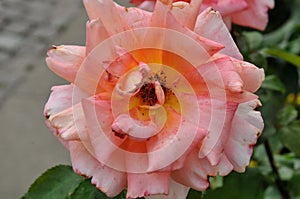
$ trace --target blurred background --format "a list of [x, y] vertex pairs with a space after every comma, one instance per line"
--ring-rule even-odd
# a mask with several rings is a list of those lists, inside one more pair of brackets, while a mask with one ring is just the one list
[[[53, 45], [67, 44], [80, 45], [85, 45], [85, 25], [87, 17], [81, 0], [49, 0], [45, 1], [35, 0], [0, 0], [0, 132], [0, 194], [2, 199], [11, 199], [20, 198], [39, 175], [49, 168], [59, 164], [69, 164], [69, 156], [67, 152], [54, 136], [51, 135], [45, 125], [43, 113], [43, 109], [50, 93], [50, 88], [54, 85], [58, 85], [66, 83], [47, 68], [45, 61], [47, 50]], [[123, 0], [122, 4], [128, 2]]]

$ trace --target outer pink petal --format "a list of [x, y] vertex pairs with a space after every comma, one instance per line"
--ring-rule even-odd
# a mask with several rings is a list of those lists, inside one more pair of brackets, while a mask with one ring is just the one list
[[237, 24], [254, 28], [261, 30], [264, 30], [267, 24], [268, 20], [268, 9], [273, 8], [274, 6], [274, 1], [272, 0], [247, 0], [248, 6], [248, 8], [242, 11], [232, 15], [232, 21]]
[[62, 46], [56, 46], [50, 49], [47, 54], [48, 56], [46, 59], [47, 64], [50, 69], [58, 75], [70, 82], [74, 82], [75, 77], [78, 70], [85, 57], [85, 47], [79, 46], [72, 46], [64, 45]]
[[148, 196], [152, 194], [167, 194], [169, 193], [169, 189], [170, 173], [168, 172], [154, 172], [156, 173], [146, 174], [135, 174], [129, 173], [127, 174], [128, 182], [127, 198], [135, 198], [139, 197]]
[[229, 174], [233, 169], [234, 168], [232, 164], [228, 159], [226, 155], [226, 154], [223, 153], [223, 154], [218, 165], [217, 164], [218, 174], [221, 176], [225, 176]]
[[239, 105], [237, 110], [232, 120], [230, 136], [225, 146], [225, 153], [229, 160], [233, 165], [235, 170], [239, 172], [245, 172], [245, 167], [249, 164], [250, 158], [252, 154], [252, 149], [261, 133], [263, 129], [264, 124], [260, 112], [253, 110], [261, 103], [257, 100], [253, 100]]
[[129, 30], [129, 26], [126, 22], [125, 19], [122, 18], [116, 5], [112, 0], [84, 0], [84, 5], [91, 21], [93, 19], [97, 19], [101, 20], [109, 35], [113, 35], [122, 32], [126, 30]]
[[209, 186], [208, 176], [215, 176], [217, 173], [217, 167], [213, 167], [206, 158], [200, 159], [198, 157], [198, 152], [197, 148], [195, 148], [186, 159], [184, 167], [180, 169], [173, 172], [172, 173], [172, 178], [179, 183], [197, 190], [202, 191], [206, 190]]
[[[198, 54], [198, 64], [200, 64], [202, 60], [203, 62], [208, 61], [205, 59], [203, 60], [203, 57], [207, 58], [209, 56], [207, 55], [212, 55], [221, 50], [224, 46], [221, 44], [208, 39], [197, 34], [191, 30], [181, 25], [180, 24], [170, 12], [168, 12], [166, 20], [166, 28], [168, 28], [179, 32], [183, 34], [183, 35], [179, 41], [178, 38], [176, 38], [172, 39], [183, 46], [182, 49], [184, 49], [188, 50], [191, 54], [195, 52], [192, 50], [194, 46], [190, 46], [190, 49], [185, 49], [189, 47], [185, 45], [184, 39], [187, 39], [183, 36], [186, 35], [187, 38], [193, 39], [196, 41], [199, 46], [197, 46], [197, 49], [200, 45], [204, 50], [205, 48], [206, 53], [205, 56], [203, 55]], [[174, 36], [172, 35], [168, 35], [168, 37]]]
[[172, 9], [172, 13], [181, 25], [182, 25], [192, 30], [193, 30], [195, 25], [196, 21], [199, 11], [202, 0], [191, 0], [191, 2], [189, 3], [183, 2], [179, 2], [173, 3]]
[[243, 58], [237, 47], [230, 34], [226, 26], [223, 21], [221, 16], [219, 12], [215, 11], [211, 8], [208, 8], [205, 10], [198, 16], [194, 31], [198, 34], [206, 38], [207, 38], [224, 45], [225, 47], [219, 52], [228, 55], [237, 59], [242, 60]]
[[153, 11], [153, 10], [155, 6], [155, 1], [145, 1], [141, 3], [141, 5], [140, 3], [138, 7], [141, 9], [149, 11]]
[[119, 11], [121, 16], [127, 23], [131, 28], [138, 28], [149, 27], [150, 21], [152, 15], [153, 14], [144, 10], [133, 7], [129, 8], [126, 8], [121, 6], [117, 6], [117, 8]]
[[54, 86], [51, 88], [51, 92], [52, 91], [48, 100], [45, 106], [44, 111], [44, 116], [48, 118], [52, 115], [56, 114], [72, 106], [72, 99], [73, 85], [63, 85], [61, 86]]
[[[213, 112], [204, 113], [202, 114], [207, 114], [207, 118], [211, 117], [217, 117], [216, 112], [220, 112], [219, 119], [218, 118], [214, 118], [214, 122], [218, 122], [218, 124], [209, 124], [208, 130], [208, 134], [204, 140], [200, 150], [199, 157], [203, 159], [206, 155], [208, 159], [212, 165], [217, 165], [219, 162], [222, 156], [225, 145], [226, 147], [226, 142], [228, 138], [230, 135], [231, 121], [235, 112], [237, 105], [236, 103], [230, 103], [214, 101], [214, 103], [218, 105], [216, 106], [215, 104], [214, 110], [210, 110]], [[215, 128], [215, 126], [219, 126], [219, 128]], [[209, 115], [213, 113], [215, 114], [213, 115]], [[227, 112], [222, 112], [225, 110]]]
[[91, 156], [81, 143], [77, 141], [71, 141], [69, 144], [70, 153], [73, 167], [74, 171], [78, 174], [83, 175], [88, 177], [92, 177], [92, 183], [96, 185], [96, 187], [106, 194], [109, 197], [113, 197], [117, 195], [125, 188], [126, 184], [126, 173], [114, 170], [108, 167], [103, 165]]
[[256, 66], [250, 63], [234, 59], [233, 60], [232, 58], [235, 69], [239, 74], [244, 83], [243, 85], [243, 89], [250, 92], [254, 92], [258, 90], [262, 83], [265, 77], [264, 70], [256, 67]]
[[86, 23], [86, 55], [88, 55], [93, 48], [103, 41], [108, 38], [108, 34], [101, 20], [97, 19], [92, 19], [94, 20], [91, 20]]
[[86, 120], [88, 130], [87, 132], [89, 135], [91, 144], [94, 152], [95, 158], [99, 161], [104, 162], [111, 158], [116, 160], [122, 162], [119, 156], [112, 156], [115, 151], [118, 147], [120, 145], [125, 141], [116, 135], [112, 131], [112, 124], [114, 119], [111, 110], [111, 105], [109, 101], [96, 97], [82, 100], [82, 104], [84, 113]]
[[[197, 70], [194, 72], [201, 74], [203, 78], [203, 82], [208, 86], [200, 95], [206, 96], [207, 99], [211, 98], [217, 100], [222, 101], [226, 100], [229, 102], [243, 102], [255, 99], [257, 99], [257, 96], [249, 92], [244, 90], [243, 85], [243, 81], [240, 76], [235, 69], [230, 57], [226, 56], [222, 58], [213, 58], [216, 60], [197, 66]], [[197, 77], [193, 72], [188, 74], [188, 79], [193, 82], [197, 82]]]
[[145, 197], [147, 199], [183, 199], [187, 197], [189, 189], [189, 187], [183, 186], [184, 185], [178, 183], [171, 179], [170, 182], [169, 194], [167, 195], [156, 195]]
[[247, 0], [203, 0], [202, 9], [206, 9], [208, 7], [213, 7], [213, 9], [220, 12], [223, 17], [226, 16], [230, 15], [237, 12], [244, 10], [246, 7], [247, 9]]
[[64, 110], [54, 115], [51, 115], [48, 119], [52, 126], [57, 129], [57, 135], [61, 138], [66, 141], [71, 140], [79, 140], [79, 137], [74, 118], [73, 114], [75, 114], [77, 118], [80, 118], [84, 123], [84, 116], [80, 104], [77, 104], [77, 105]]
[[[52, 92], [45, 106], [44, 110], [44, 114], [46, 118], [48, 118], [46, 121], [46, 124], [50, 131], [53, 135], [57, 136], [58, 140], [68, 149], [68, 141], [65, 141], [61, 136], [60, 138], [60, 134], [59, 130], [48, 120], [51, 118], [55, 115], [68, 109], [71, 108], [72, 104], [72, 94], [74, 87], [74, 85], [63, 85], [61, 86], [55, 86], [51, 88]], [[77, 103], [76, 99], [74, 99], [73, 103]], [[76, 138], [76, 137], [77, 136], [73, 137]]]
[[[73, 85], [65, 85], [63, 86], [58, 86], [52, 87], [52, 92], [46, 105], [45, 106], [44, 113], [48, 120], [47, 125], [52, 127], [56, 129], [56, 136], [59, 136], [60, 139], [69, 140], [75, 139], [79, 139], [78, 136], [73, 115], [76, 114], [80, 119], [84, 121], [81, 106], [77, 103], [81, 100], [73, 97], [73, 93], [75, 86]], [[87, 96], [88, 95], [77, 88], [79, 93], [83, 96]], [[77, 104], [74, 107], [73, 104]]]

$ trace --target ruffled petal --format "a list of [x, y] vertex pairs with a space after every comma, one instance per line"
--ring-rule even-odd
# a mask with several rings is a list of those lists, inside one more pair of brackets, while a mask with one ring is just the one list
[[[138, 28], [149, 27], [152, 14], [152, 13], [145, 11], [145, 9], [141, 9], [133, 7], [129, 8], [125, 8], [121, 6], [117, 6], [122, 18], [123, 18], [132, 29]], [[153, 4], [154, 7], [154, 1], [152, 4]]]
[[201, 7], [203, 10], [207, 8], [207, 7], [211, 7], [215, 10], [220, 12], [223, 17], [225, 17], [237, 12], [241, 11], [247, 8], [248, 4], [247, 5], [247, 0], [203, 0], [203, 3]]
[[[180, 24], [173, 15], [169, 12], [168, 13], [166, 21], [166, 28], [168, 28], [179, 32], [183, 34], [180, 38], [172, 38], [176, 43], [180, 43], [182, 45], [181, 49], [185, 50], [192, 54], [194, 51], [189, 50], [192, 49], [198, 49], [200, 45], [205, 51], [205, 55], [203, 56], [200, 54], [198, 54], [198, 64], [200, 64], [202, 60], [203, 62], [207, 61], [208, 55], [212, 56], [214, 54], [224, 48], [223, 44], [215, 42], [204, 37], [181, 25]], [[187, 39], [194, 39], [196, 43], [194, 44], [199, 46], [195, 47], [196, 46], [185, 46], [185, 44], [189, 44], [191, 43], [182, 41]], [[168, 37], [177, 36], [170, 34], [172, 35], [168, 35]], [[166, 45], [165, 49], [168, 49]]]
[[235, 71], [239, 74], [243, 82], [243, 89], [250, 92], [255, 92], [258, 90], [262, 83], [265, 77], [264, 70], [261, 68], [259, 68], [252, 64], [248, 62], [246, 62], [235, 59], [232, 58], [232, 59], [234, 66]]
[[183, 185], [178, 183], [171, 179], [170, 182], [169, 194], [167, 195], [159, 195], [147, 196], [144, 198], [149, 199], [183, 199], [187, 197], [189, 191], [189, 187], [183, 186]]
[[260, 112], [253, 110], [258, 106], [260, 106], [260, 101], [256, 100], [251, 101], [239, 104], [235, 114], [232, 120], [231, 127], [231, 131], [226, 144], [224, 148], [226, 155], [228, 159], [233, 165], [235, 171], [241, 172], [245, 172], [245, 167], [249, 164], [250, 158], [252, 154], [252, 148], [256, 143], [259, 136], [260, 136], [264, 126], [263, 120], [261, 116]]
[[66, 141], [71, 140], [79, 140], [79, 137], [77, 129], [75, 124], [74, 115], [78, 118], [82, 119], [84, 122], [84, 116], [80, 104], [76, 105], [58, 113], [54, 115], [51, 115], [48, 119], [52, 126], [57, 129], [57, 135], [61, 138]]
[[268, 22], [268, 9], [270, 9], [274, 7], [274, 1], [272, 0], [247, 0], [248, 7], [244, 10], [235, 14], [231, 15], [232, 19], [233, 22], [239, 25], [246, 26], [258, 29], [259, 30], [264, 30]]
[[88, 55], [93, 48], [103, 41], [108, 38], [108, 34], [101, 20], [97, 19], [95, 19], [88, 21], [86, 24], [86, 55]]
[[153, 11], [153, 10], [155, 6], [155, 1], [146, 1], [142, 2], [140, 5], [139, 3], [139, 8], [145, 10], [149, 11]]
[[53, 86], [51, 89], [51, 93], [49, 98], [45, 106], [44, 111], [44, 115], [47, 119], [48, 118], [52, 115], [54, 115], [62, 111], [71, 107], [72, 105], [72, 99], [73, 85], [63, 85], [61, 86]]
[[180, 24], [192, 30], [194, 29], [196, 20], [198, 15], [202, 0], [191, 0], [190, 4], [182, 1], [176, 2], [172, 4], [172, 11], [171, 11], [174, 16], [178, 21]]
[[72, 141], [68, 143], [72, 162], [72, 166], [74, 170], [77, 174], [86, 176], [87, 177], [92, 177], [92, 183], [109, 197], [113, 197], [117, 195], [125, 188], [126, 184], [126, 173], [115, 170], [103, 165], [91, 156], [89, 152], [85, 149], [81, 142], [77, 141]]
[[50, 49], [47, 54], [48, 56], [46, 59], [47, 64], [50, 69], [55, 73], [66, 80], [70, 82], [74, 82], [78, 70], [85, 57], [85, 47], [79, 46], [75, 46], [63, 45], [61, 46], [55, 46]]
[[180, 169], [173, 172], [172, 173], [172, 178], [177, 182], [191, 188], [201, 191], [203, 191], [207, 189], [209, 185], [208, 176], [215, 176], [217, 173], [217, 167], [215, 167], [211, 166], [210, 162], [205, 158], [202, 159], [198, 158], [198, 152], [197, 148], [194, 148], [194, 149], [188, 156], [185, 162], [185, 165]]
[[[82, 102], [83, 111], [85, 116], [87, 127], [87, 132], [90, 139], [90, 142], [93, 149], [95, 158], [101, 162], [107, 162], [110, 158], [114, 159], [118, 161], [119, 158], [120, 162], [117, 162], [121, 165], [123, 160], [121, 159], [119, 157], [121, 156], [112, 156], [113, 154], [125, 140], [114, 134], [111, 127], [114, 119], [112, 113], [110, 101], [103, 99], [98, 96], [91, 98], [83, 99]], [[79, 132], [80, 138], [82, 133], [86, 133], [84, 132]]]
[[225, 46], [220, 52], [220, 53], [228, 55], [237, 59], [241, 60], [244, 58], [243, 57], [240, 52], [232, 38], [231, 35], [223, 21], [221, 15], [216, 11], [211, 8], [207, 8], [207, 9], [200, 13], [200, 15], [198, 16], [194, 31], [198, 34], [208, 39], [210, 39], [221, 44]]
[[[230, 135], [231, 121], [232, 119], [238, 104], [236, 103], [229, 103], [222, 101], [215, 100], [211, 100], [207, 101], [201, 98], [199, 101], [200, 106], [203, 107], [202, 111], [203, 117], [206, 121], [201, 121], [201, 125], [208, 125], [201, 128], [208, 128], [208, 134], [203, 141], [203, 143], [200, 149], [199, 156], [201, 158], [207, 157], [212, 165], [217, 165], [221, 159], [226, 141]], [[207, 107], [203, 106], [207, 105]]]
[[138, 174], [128, 173], [127, 175], [128, 183], [127, 198], [134, 198], [147, 196], [157, 194], [169, 194], [169, 190], [170, 172], [154, 172], [156, 173], [146, 174]]
[[130, 29], [129, 26], [120, 14], [119, 10], [118, 10], [116, 5], [113, 1], [109, 0], [110, 1], [98, 0], [84, 0], [84, 5], [88, 14], [90, 20], [97, 19], [101, 20], [106, 30], [109, 35], [113, 35]]

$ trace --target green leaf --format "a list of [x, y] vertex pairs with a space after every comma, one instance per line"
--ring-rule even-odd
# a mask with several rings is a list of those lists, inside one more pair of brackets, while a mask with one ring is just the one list
[[296, 119], [298, 115], [298, 113], [294, 106], [290, 105], [289, 105], [285, 107], [279, 111], [278, 112], [276, 116], [277, 122], [280, 125], [287, 125]]
[[295, 121], [286, 126], [282, 127], [279, 131], [280, 135], [280, 138], [284, 146], [286, 147], [300, 157], [300, 135], [300, 121]]
[[278, 77], [274, 75], [270, 75], [266, 77], [262, 84], [262, 88], [270, 90], [278, 91], [282, 93], [286, 92], [285, 91], [285, 87], [284, 85]]
[[[74, 191], [68, 198], [69, 199], [83, 199], [81, 198], [90, 199], [94, 199], [96, 198], [96, 194], [98, 191], [98, 190], [95, 186], [90, 183], [91, 179], [86, 179], [79, 184], [79, 185]], [[100, 196], [99, 198], [101, 198]]]
[[253, 31], [249, 32], [243, 32], [242, 34], [245, 38], [245, 40], [250, 51], [258, 49], [261, 45], [263, 40], [263, 38], [262, 34], [256, 31]]
[[[88, 199], [111, 199], [111, 198], [106, 196], [104, 193], [99, 190], [91, 183], [91, 179], [85, 179], [85, 180], [80, 183], [80, 184], [68, 198], [69, 199], [83, 199], [81, 198]], [[112, 199], [126, 199], [126, 192], [124, 191], [117, 196]]]
[[299, 56], [295, 54], [290, 53], [284, 50], [278, 49], [265, 49], [264, 52], [265, 53], [272, 56], [275, 56], [284, 60], [298, 67], [299, 69], [300, 67], [300, 56]]
[[274, 186], [270, 186], [265, 190], [263, 199], [281, 199], [281, 195], [277, 188], [274, 187]]
[[64, 199], [71, 195], [76, 188], [81, 182], [85, 180], [85, 178], [74, 173], [71, 167], [63, 165], [59, 165], [48, 170], [39, 177], [31, 186], [26, 194], [21, 198], [24, 199]]
[[195, 189], [190, 189], [188, 194], [187, 199], [199, 199], [204, 197], [202, 196], [206, 194], [199, 191], [193, 190]]
[[261, 53], [259, 52], [255, 52], [248, 55], [248, 57], [250, 62], [253, 63], [257, 66], [266, 70], [267, 70], [267, 67], [268, 65], [266, 57]]
[[228, 176], [224, 177], [224, 183], [222, 188], [214, 189], [216, 190], [211, 190], [211, 189], [205, 192], [204, 196], [201, 198], [206, 199], [221, 199], [219, 198], [226, 199], [240, 198], [247, 199], [262, 199], [264, 190], [263, 188], [263, 184], [262, 183], [263, 179], [262, 175], [260, 175], [258, 170], [256, 169], [250, 169], [250, 168], [244, 173], [240, 174], [236, 173], [232, 173]]
[[295, 175], [294, 175], [292, 179], [288, 182], [288, 186], [292, 193], [292, 195], [296, 197], [296, 196], [300, 197], [300, 191], [299, 187], [300, 183], [300, 173], [299, 173]]
[[278, 170], [281, 180], [287, 181], [291, 179], [292, 178], [294, 174], [294, 170], [291, 168], [285, 166], [281, 166]]

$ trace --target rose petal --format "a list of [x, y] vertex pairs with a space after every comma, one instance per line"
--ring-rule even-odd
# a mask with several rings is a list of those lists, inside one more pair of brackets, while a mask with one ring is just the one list
[[208, 39], [210, 39], [221, 44], [225, 46], [220, 52], [221, 53], [228, 55], [240, 60], [244, 60], [236, 45], [231, 36], [231, 35], [223, 21], [221, 15], [216, 11], [210, 8], [207, 8], [207, 9], [200, 13], [200, 15], [198, 16], [194, 31], [198, 34]]
[[[138, 28], [149, 27], [152, 14], [142, 9], [134, 8], [136, 7], [125, 8], [121, 6], [117, 6], [118, 9], [122, 17], [127, 23], [131, 28]], [[153, 5], [154, 7], [154, 2]]]
[[272, 0], [247, 0], [248, 8], [240, 12], [236, 13], [232, 15], [232, 21], [237, 24], [239, 25], [251, 27], [260, 30], [264, 30], [267, 24], [268, 20], [268, 9], [270, 9], [274, 7], [274, 1]]
[[120, 13], [117, 8], [116, 4], [113, 1], [109, 0], [84, 0], [84, 5], [87, 11], [90, 20], [94, 19], [98, 19], [101, 20], [109, 35], [113, 35], [130, 29], [128, 25], [125, 20], [121, 17]]
[[217, 168], [212, 166], [206, 158], [200, 159], [198, 157], [198, 150], [194, 149], [188, 156], [186, 161], [184, 167], [180, 169], [173, 172], [172, 173], [172, 178], [177, 182], [191, 188], [201, 191], [203, 191], [207, 189], [209, 185], [208, 176], [215, 176], [217, 173]]
[[51, 92], [52, 91], [48, 100], [45, 106], [44, 111], [44, 116], [48, 118], [52, 115], [56, 114], [72, 106], [72, 99], [73, 85], [63, 85], [61, 86], [54, 86], [51, 88]]
[[187, 197], [189, 191], [189, 187], [184, 186], [178, 183], [171, 179], [170, 182], [169, 194], [167, 195], [156, 195], [144, 197], [147, 199], [182, 199]]
[[[95, 154], [94, 154], [96, 159], [101, 162], [106, 162], [110, 158], [114, 159], [115, 158], [120, 158], [117, 156], [112, 156], [113, 154], [124, 141], [124, 140], [114, 134], [112, 130], [111, 126], [113, 122], [113, 116], [111, 112], [111, 108], [110, 101], [103, 99], [95, 97], [82, 100], [82, 105], [88, 129], [87, 133], [89, 134], [91, 145]], [[84, 132], [79, 132], [80, 137], [82, 133], [86, 133]], [[120, 159], [121, 163], [124, 160]]]
[[170, 172], [162, 172], [160, 173], [142, 174], [138, 174], [128, 173], [127, 175], [128, 183], [127, 198], [135, 198], [139, 197], [148, 196], [152, 194], [168, 194], [169, 192], [169, 188]]
[[71, 158], [72, 162], [72, 166], [74, 170], [77, 174], [82, 175], [89, 177], [92, 177], [92, 183], [96, 185], [96, 187], [106, 194], [109, 197], [113, 197], [117, 195], [125, 188], [126, 184], [126, 173], [114, 170], [108, 167], [103, 165], [95, 159], [89, 153], [80, 142], [76, 141], [71, 141], [69, 144]]
[[248, 4], [247, 5], [247, 0], [203, 0], [203, 3], [201, 7], [203, 10], [207, 8], [207, 7], [211, 7], [215, 10], [219, 11], [222, 15], [223, 16], [229, 16], [233, 13], [235, 13], [243, 10], [247, 8]]
[[245, 172], [245, 167], [249, 164], [250, 158], [252, 154], [252, 148], [254, 144], [255, 144], [263, 129], [263, 120], [261, 116], [260, 112], [253, 110], [261, 104], [258, 100], [254, 100], [245, 103], [241, 103], [238, 107], [236, 112], [232, 120], [230, 136], [229, 135], [228, 140], [224, 148], [226, 155], [231, 163], [233, 164], [235, 171], [241, 172]]
[[55, 46], [48, 51], [46, 61], [49, 68], [56, 74], [70, 82], [74, 82], [75, 77], [78, 70], [85, 57], [85, 47], [79, 46], [73, 46], [64, 45], [60, 46]]
[[202, 0], [191, 0], [191, 2], [190, 3], [182, 2], [183, 1], [173, 3], [172, 10], [171, 12], [181, 25], [182, 25], [192, 30], [194, 29], [196, 21], [199, 11]]
[[88, 21], [86, 24], [86, 55], [88, 55], [93, 48], [103, 41], [108, 38], [108, 34], [101, 20], [97, 19], [95, 19]]

